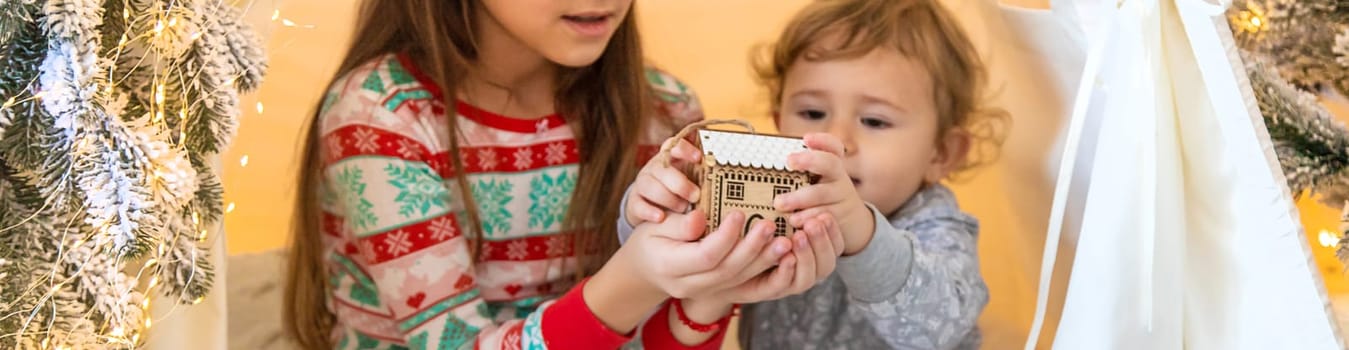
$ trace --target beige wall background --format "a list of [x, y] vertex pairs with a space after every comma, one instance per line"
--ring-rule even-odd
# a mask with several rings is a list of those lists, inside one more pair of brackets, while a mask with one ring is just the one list
[[[224, 156], [226, 200], [233, 209], [226, 217], [228, 254], [254, 253], [283, 247], [290, 231], [298, 135], [340, 58], [352, 25], [357, 0], [254, 0], [248, 15], [268, 41], [271, 67], [262, 90], [243, 99], [245, 114], [236, 143]], [[1052, 143], [1058, 132], [1060, 111], [1051, 107], [1062, 102], [1044, 97], [1027, 98], [1014, 91], [1000, 99], [1015, 111], [1029, 111], [1016, 116], [1002, 161], [984, 169], [971, 180], [953, 185], [965, 209], [982, 220], [980, 243], [982, 268], [993, 297], [980, 323], [985, 332], [985, 348], [1020, 348], [1034, 309], [1034, 293], [1052, 182]], [[772, 127], [765, 114], [765, 93], [754, 84], [748, 64], [752, 48], [771, 40], [790, 16], [809, 0], [638, 0], [638, 11], [649, 59], [689, 83], [700, 96], [709, 117], [750, 119], [763, 128]], [[946, 0], [961, 17], [981, 50], [1005, 44], [994, 44], [1001, 19], [992, 9], [994, 1]], [[1037, 77], [1047, 67], [1030, 65], [1016, 57], [989, 57], [994, 85]], [[1337, 230], [1338, 212], [1305, 200], [1299, 205], [1312, 240], [1321, 229]], [[1317, 261], [1325, 268], [1331, 293], [1349, 291], [1330, 249], [1312, 244]], [[1049, 0], [1001, 0], [1005, 3], [1030, 8], [1046, 8]]]

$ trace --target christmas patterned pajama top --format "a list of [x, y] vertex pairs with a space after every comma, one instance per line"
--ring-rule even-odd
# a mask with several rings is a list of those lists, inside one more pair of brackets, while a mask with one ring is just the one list
[[[578, 158], [574, 129], [559, 115], [526, 120], [497, 115], [462, 102], [447, 110], [440, 101], [441, 91], [420, 73], [406, 55], [387, 55], [353, 70], [335, 82], [321, 105], [319, 122], [324, 174], [321, 182], [322, 228], [331, 294], [327, 300], [338, 321], [333, 334], [340, 349], [597, 349], [617, 347], [631, 338], [604, 327], [585, 305], [578, 287], [571, 285], [575, 258], [569, 234], [559, 232], [577, 178]], [[656, 110], [668, 123], [652, 123], [638, 157], [649, 160], [662, 140], [679, 127], [703, 117], [696, 99], [685, 86], [660, 71], [648, 70], [647, 77], [659, 100]], [[480, 261], [471, 263], [466, 215], [455, 183], [450, 157], [448, 118], [456, 118], [460, 156], [480, 216], [483, 243]], [[680, 346], [654, 342], [673, 341], [662, 309], [643, 333], [648, 348]]]

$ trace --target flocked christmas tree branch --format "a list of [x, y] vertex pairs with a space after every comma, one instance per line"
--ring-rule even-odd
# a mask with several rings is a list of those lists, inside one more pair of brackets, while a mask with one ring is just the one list
[[[1297, 195], [1314, 195], [1329, 206], [1345, 206], [1349, 197], [1349, 130], [1318, 102], [1313, 93], [1329, 89], [1349, 96], [1349, 0], [1236, 0], [1229, 12], [1228, 18], [1241, 50], [1257, 101], [1273, 142], [1290, 189]], [[1343, 263], [1349, 259], [1349, 239], [1341, 238], [1337, 248], [1337, 255]]]
[[1328, 205], [1337, 206], [1349, 198], [1346, 177], [1349, 177], [1349, 130], [1318, 102], [1315, 96], [1294, 87], [1279, 76], [1273, 66], [1258, 57], [1249, 54], [1246, 60], [1246, 69], [1259, 106], [1274, 144], [1290, 189], [1296, 194], [1318, 194]]
[[1237, 38], [1242, 47], [1253, 53], [1269, 57], [1270, 62], [1276, 62], [1281, 75], [1294, 85], [1305, 89], [1332, 88], [1345, 95], [1349, 95], [1349, 66], [1344, 62], [1347, 60], [1345, 42], [1349, 36], [1349, 2], [1341, 0], [1238, 0], [1233, 2], [1233, 11], [1239, 14], [1243, 12], [1260, 19], [1255, 23], [1237, 21]]
[[212, 157], [227, 148], [238, 122], [238, 95], [259, 85], [267, 65], [259, 42], [242, 20], [240, 11], [225, 2], [209, 0], [0, 0], [0, 59], [7, 63], [0, 75], [0, 229], [0, 348], [134, 348], [150, 321], [146, 319], [149, 294], [161, 293], [183, 303], [199, 302], [209, 290], [214, 277], [206, 248], [208, 226], [222, 219], [221, 184], [210, 165]]

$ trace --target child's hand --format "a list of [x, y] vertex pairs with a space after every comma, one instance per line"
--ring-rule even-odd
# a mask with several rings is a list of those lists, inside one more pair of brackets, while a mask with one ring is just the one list
[[639, 173], [630, 188], [625, 209], [627, 222], [635, 227], [643, 222], [663, 222], [667, 212], [683, 213], [688, 211], [690, 205], [697, 202], [699, 198], [699, 188], [674, 166], [680, 163], [696, 164], [701, 161], [701, 153], [686, 140], [671, 138], [664, 143], [676, 142], [669, 152], [671, 166], [667, 167], [659, 155], [648, 162]]
[[788, 223], [796, 227], [803, 227], [806, 219], [816, 217], [824, 213], [831, 214], [839, 224], [845, 244], [843, 255], [849, 255], [857, 253], [868, 244], [875, 229], [875, 220], [870, 210], [858, 194], [843, 164], [844, 147], [841, 141], [832, 135], [821, 133], [812, 133], [804, 136], [804, 141], [809, 150], [791, 154], [788, 159], [788, 166], [794, 170], [806, 171], [820, 176], [820, 182], [802, 188], [796, 191], [778, 196], [773, 203], [777, 210], [786, 212], [799, 211], [788, 218]]
[[773, 236], [774, 224], [763, 222], [755, 224], [748, 235], [741, 235], [745, 222], [745, 214], [738, 212], [727, 213], [720, 227], [705, 237], [701, 236], [706, 229], [706, 216], [700, 210], [685, 214], [671, 214], [669, 218], [659, 223], [652, 222], [638, 226], [631, 237], [614, 257], [631, 266], [635, 274], [671, 297], [684, 298], [743, 283], [775, 265], [793, 249], [787, 239]]
[[691, 298], [696, 304], [711, 305], [712, 310], [724, 305], [751, 303], [776, 299], [802, 293], [825, 279], [834, 271], [837, 259], [842, 253], [844, 242], [841, 232], [831, 216], [826, 213], [819, 216], [806, 219], [803, 229], [794, 234], [791, 241], [794, 242], [793, 254], [783, 256], [775, 270], [764, 272], [738, 285], [729, 285], [725, 288]]
[[837, 258], [844, 253], [846, 243], [841, 230], [836, 223], [832, 215], [825, 213], [812, 218], [807, 218], [802, 226], [803, 230], [796, 232], [792, 238], [794, 248], [793, 252], [798, 261], [797, 270], [791, 286], [782, 296], [799, 294], [804, 292], [825, 279], [835, 270]]
[[728, 212], [721, 226], [704, 237], [707, 226], [706, 215], [699, 211], [693, 211], [687, 214], [674, 213], [661, 223], [648, 223], [638, 226], [630, 237], [598, 272], [586, 282], [583, 292], [586, 303], [596, 315], [608, 315], [605, 324], [616, 330], [625, 330], [641, 321], [626, 315], [631, 313], [633, 307], [655, 306], [669, 297], [684, 298], [728, 285], [737, 285], [769, 269], [792, 249], [791, 244], [786, 238], [772, 236], [776, 226], [765, 221], [754, 225], [749, 235], [741, 236], [746, 221], [744, 213]]

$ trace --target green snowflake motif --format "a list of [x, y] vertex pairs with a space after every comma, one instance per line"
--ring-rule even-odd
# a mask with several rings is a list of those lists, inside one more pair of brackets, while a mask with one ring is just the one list
[[363, 197], [366, 185], [363, 181], [363, 171], [355, 166], [348, 166], [340, 171], [337, 176], [338, 186], [341, 186], [340, 191], [348, 221], [357, 229], [365, 229], [373, 226], [378, 220], [372, 210], [374, 205]]
[[380, 342], [379, 340], [364, 334], [364, 333], [356, 332], [358, 345], [357, 348], [362, 350], [367, 349], [375, 349], [379, 346]]
[[333, 92], [328, 92], [325, 96], [321, 104], [320, 111], [320, 115], [326, 114], [337, 101], [340, 94]]
[[346, 274], [345, 272], [338, 272], [333, 274], [329, 278], [329, 284], [331, 288], [336, 289], [340, 289], [341, 283], [344, 278]]
[[542, 313], [531, 313], [522, 326], [522, 348], [531, 350], [538, 349], [546, 349], [541, 330], [541, 319]]
[[374, 307], [380, 306], [378, 289], [372, 285], [368, 285], [357, 282], [352, 285], [349, 296], [350, 298], [363, 304]]
[[399, 189], [399, 193], [394, 200], [400, 205], [399, 214], [405, 218], [409, 218], [415, 215], [426, 215], [432, 207], [445, 208], [446, 204], [447, 191], [439, 177], [433, 174], [429, 168], [411, 165], [401, 166], [390, 164], [384, 169], [390, 178], [389, 183]]
[[647, 68], [645, 73], [648, 83], [654, 87], [653, 91], [655, 92], [656, 96], [665, 102], [672, 103], [686, 102], [689, 98], [688, 87], [678, 80], [668, 79], [658, 70]]
[[534, 309], [530, 308], [517, 308], [515, 313], [515, 317], [518, 318], [525, 318], [535, 311]]
[[416, 349], [420, 350], [424, 349], [428, 349], [427, 343], [428, 335], [429, 331], [423, 331], [414, 336], [409, 339], [408, 344], [411, 349]]
[[416, 80], [401, 63], [398, 59], [390, 59], [388, 62], [388, 70], [390, 78], [394, 84], [403, 85], [409, 84], [415, 82]]
[[385, 85], [383, 81], [379, 76], [378, 72], [371, 72], [362, 83], [361, 88], [365, 90], [373, 92], [381, 95], [386, 93]]
[[337, 346], [338, 349], [343, 349], [347, 348], [350, 342], [350, 335], [348, 334], [344, 334], [339, 342]]
[[497, 303], [493, 302], [484, 302], [479, 304], [476, 308], [478, 315], [486, 319], [495, 319], [497, 314], [501, 311], [501, 305]]
[[439, 345], [439, 349], [445, 350], [450, 349], [458, 349], [465, 345], [471, 344], [476, 338], [476, 334], [479, 330], [478, 328], [468, 324], [453, 314], [449, 312], [441, 334]]
[[340, 200], [339, 193], [329, 186], [322, 186], [319, 191], [319, 198], [322, 208], [336, 208]]
[[529, 211], [530, 217], [529, 224], [530, 228], [548, 228], [556, 224], [560, 224], [568, 209], [570, 197], [574, 190], [576, 182], [576, 178], [563, 171], [553, 178], [546, 173], [531, 180], [531, 187], [530, 198], [532, 202]]
[[510, 221], [512, 217], [506, 206], [513, 198], [509, 194], [513, 186], [509, 181], [503, 180], [499, 181], [495, 180], [487, 181], [480, 180], [473, 187], [472, 194], [478, 207], [481, 218], [482, 231], [487, 235], [503, 233], [511, 229]]

